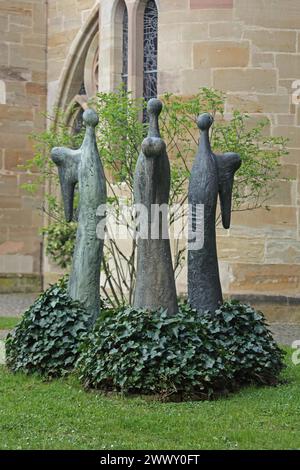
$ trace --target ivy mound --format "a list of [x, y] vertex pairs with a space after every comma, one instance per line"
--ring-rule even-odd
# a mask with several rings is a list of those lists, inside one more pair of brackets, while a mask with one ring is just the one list
[[236, 390], [247, 384], [266, 385], [275, 385], [283, 368], [283, 354], [273, 339], [262, 314], [249, 306], [235, 301], [226, 303], [213, 314], [208, 312], [200, 316], [186, 304], [181, 306], [177, 315], [169, 318], [164, 311], [150, 311], [125, 308], [96, 326], [93, 332], [84, 343], [78, 365], [80, 380], [86, 388], [137, 394], [158, 394], [163, 399], [205, 399]]
[[14, 372], [36, 373], [46, 378], [59, 377], [65, 375], [73, 369], [79, 353], [79, 344], [87, 334], [88, 328], [88, 317], [85, 310], [78, 302], [74, 302], [68, 295], [63, 282], [59, 282], [44, 292], [24, 314], [20, 323], [12, 333], [8, 335], [6, 342], [6, 363], [8, 368]]

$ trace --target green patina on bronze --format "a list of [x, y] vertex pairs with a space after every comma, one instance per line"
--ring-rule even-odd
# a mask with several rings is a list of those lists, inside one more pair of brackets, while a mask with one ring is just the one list
[[[148, 103], [147, 111], [149, 116], [149, 130], [148, 137], [142, 142], [142, 150], [138, 158], [134, 178], [134, 192], [135, 204], [143, 207], [146, 212], [146, 218], [140, 221], [144, 226], [140, 228], [144, 236], [138, 238], [137, 253], [137, 276], [134, 303], [134, 308], [148, 308], [153, 310], [163, 307], [171, 315], [176, 313], [178, 309], [176, 291], [169, 239], [166, 220], [161, 220], [157, 212], [163, 207], [167, 210], [169, 201], [170, 183], [170, 166], [165, 143], [161, 138], [158, 123], [158, 117], [162, 109], [162, 103], [156, 99], [151, 99]], [[153, 232], [159, 234], [157, 238], [153, 238]]]
[[[97, 236], [97, 225], [104, 219], [104, 212], [103, 208], [106, 202], [106, 184], [104, 172], [96, 144], [95, 128], [98, 123], [98, 117], [95, 111], [91, 109], [87, 109], [82, 116], [86, 127], [85, 137], [81, 147], [77, 151], [61, 147], [54, 148], [51, 153], [51, 157], [58, 167], [66, 220], [70, 222], [73, 218], [73, 211], [74, 191], [77, 183], [80, 197], [77, 234], [71, 272], [68, 287], [68, 291], [71, 298], [79, 301], [86, 307], [91, 319], [91, 326], [95, 321], [100, 311], [100, 268], [103, 254], [104, 236]], [[101, 206], [102, 210], [97, 209]]]

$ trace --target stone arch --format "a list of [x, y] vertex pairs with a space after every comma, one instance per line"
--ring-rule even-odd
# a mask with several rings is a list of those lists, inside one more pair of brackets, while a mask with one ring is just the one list
[[59, 82], [57, 94], [56, 106], [64, 110], [68, 108], [74, 97], [78, 93], [84, 78], [84, 68], [89, 50], [92, 45], [97, 47], [95, 38], [99, 30], [99, 5], [97, 4], [93, 9], [83, 27], [81, 27], [72, 44], [67, 58], [63, 68]]
[[[148, 1], [149, 0], [136, 0], [135, 5], [136, 12], [140, 12], [143, 16], [145, 8]], [[154, 0], [156, 4], [158, 11], [160, 10], [160, 0]]]
[[112, 49], [113, 57], [112, 69], [113, 79], [113, 89], [117, 88], [122, 82], [123, 62], [124, 47], [123, 40], [123, 25], [124, 15], [126, 11], [128, 15], [128, 10], [127, 5], [125, 0], [118, 0], [113, 4], [112, 17], [113, 39]]
[[94, 96], [98, 92], [99, 78], [99, 31], [94, 37], [88, 49], [84, 66], [84, 82], [86, 93], [88, 97]]

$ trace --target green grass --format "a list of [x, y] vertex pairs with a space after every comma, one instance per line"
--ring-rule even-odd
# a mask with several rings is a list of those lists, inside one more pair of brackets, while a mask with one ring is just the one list
[[300, 449], [300, 366], [292, 365], [289, 351], [288, 368], [283, 375], [289, 382], [274, 388], [248, 388], [230, 397], [208, 402], [162, 403], [144, 400], [140, 398], [105, 397], [100, 394], [83, 392], [75, 377], [46, 383], [35, 377], [27, 377], [21, 374], [13, 375], [3, 367], [0, 368], [0, 449]]
[[11, 329], [13, 328], [20, 322], [21, 318], [19, 317], [0, 317], [0, 330], [3, 329]]

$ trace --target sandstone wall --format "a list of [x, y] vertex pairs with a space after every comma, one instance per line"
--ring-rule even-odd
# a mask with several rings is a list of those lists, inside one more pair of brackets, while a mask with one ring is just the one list
[[[283, 159], [282, 178], [289, 178], [276, 181], [275, 196], [269, 202], [271, 211], [267, 212], [261, 209], [250, 213], [246, 212], [233, 215], [233, 225], [230, 231], [219, 230], [218, 242], [223, 286], [226, 293], [259, 293], [273, 295], [295, 296], [299, 293], [300, 273], [299, 206], [298, 190], [300, 147], [300, 121], [299, 106], [291, 105], [292, 83], [300, 77], [300, 4], [298, 0], [281, 1], [277, 0], [161, 0], [157, 2], [159, 7], [159, 76], [158, 80], [159, 94], [168, 91], [186, 96], [195, 93], [202, 86], [210, 86], [227, 91], [226, 112], [229, 116], [234, 108], [250, 113], [255, 118], [268, 117], [270, 121], [268, 132], [272, 135], [282, 135], [290, 138], [290, 155]], [[54, 102], [66, 58], [73, 49], [72, 42], [88, 17], [94, 4], [92, 0], [85, 2], [70, 0], [59, 2], [49, 0], [49, 60], [48, 76], [50, 103]], [[113, 22], [112, 8], [117, 4], [108, 0], [101, 0], [101, 12], [99, 85], [102, 90], [111, 90], [115, 82], [116, 66], [114, 52], [118, 39], [118, 31]], [[137, 54], [141, 45], [134, 42], [139, 37], [138, 12], [139, 0], [127, 0], [129, 19], [129, 82], [136, 93], [140, 88]], [[184, 270], [179, 280], [179, 290], [186, 291]]]
[[169, 91], [185, 95], [193, 94], [201, 86], [215, 87], [228, 93], [226, 111], [229, 116], [234, 108], [250, 113], [254, 118], [268, 117], [270, 121], [269, 134], [276, 136], [280, 135], [289, 138], [290, 155], [282, 160], [282, 178], [275, 182], [275, 195], [269, 202], [271, 211], [259, 210], [234, 214], [232, 229], [228, 232], [219, 230], [218, 246], [224, 290], [229, 293], [250, 293], [274, 295], [298, 295], [300, 291], [299, 189], [300, 135], [299, 105], [292, 105], [293, 82], [300, 78], [300, 0], [250, 0], [188, 0], [176, 1], [162, 0], [159, 27], [159, 92]]
[[[78, 58], [74, 49], [74, 44], [78, 42], [83, 43], [85, 38], [84, 29], [94, 7], [99, 4], [99, 0], [48, 0], [48, 32], [47, 49], [48, 53], [47, 64], [47, 83], [48, 87], [47, 100], [47, 107], [48, 113], [53, 115], [53, 109], [57, 104], [61, 106], [60, 95], [64, 93], [65, 83], [74, 71], [70, 68], [68, 71], [68, 66], [72, 65]], [[45, 287], [54, 282], [62, 275], [62, 271], [46, 256], [44, 248], [43, 259], [43, 274]], [[83, 78], [83, 73], [79, 80], [78, 88], [71, 96], [71, 99], [75, 93], [78, 93], [80, 84]], [[67, 96], [63, 104], [68, 105]], [[47, 225], [47, 216], [44, 220], [44, 225]]]
[[38, 232], [42, 222], [38, 208], [42, 202], [42, 190], [35, 196], [31, 196], [21, 188], [22, 184], [34, 182], [36, 175], [26, 173], [20, 166], [33, 156], [33, 146], [27, 135], [34, 130], [38, 132], [45, 128], [45, 119], [41, 114], [46, 108], [46, 2], [42, 0], [0, 0], [0, 7], [0, 291], [40, 290], [41, 254], [41, 242]]
[[[48, 0], [48, 73], [47, 77], [48, 83], [48, 109], [50, 113], [57, 100], [63, 73], [65, 70], [66, 64], [74, 53], [72, 46], [81, 29], [85, 24], [94, 6], [100, 2], [97, 0]], [[82, 41], [85, 39], [82, 37]]]
[[[259, 210], [234, 214], [231, 231], [219, 230], [218, 242], [223, 285], [226, 293], [236, 293], [298, 296], [300, 280], [299, 174], [300, 148], [300, 107], [292, 104], [293, 82], [300, 78], [300, 0], [159, 0], [159, 76], [158, 81], [159, 93], [169, 91], [186, 96], [194, 93], [202, 86], [211, 86], [227, 91], [226, 112], [229, 116], [234, 108], [250, 113], [255, 119], [267, 116], [270, 121], [269, 134], [289, 137], [290, 154], [282, 160], [282, 178], [275, 182], [275, 196], [269, 201], [270, 211]], [[1, 214], [0, 237], [0, 273], [13, 276], [17, 273], [37, 274], [40, 269], [40, 241], [37, 235], [37, 226], [42, 224], [35, 207], [41, 202], [39, 198], [31, 198], [19, 188], [22, 182], [34, 177], [20, 170], [17, 165], [32, 155], [32, 146], [26, 136], [31, 129], [40, 130], [46, 125], [39, 112], [45, 110], [46, 80], [49, 112], [61, 94], [66, 80], [66, 67], [78, 59], [78, 43], [86, 41], [86, 26], [97, 3], [101, 6], [100, 23], [99, 85], [102, 90], [113, 90], [118, 72], [119, 53], [116, 49], [121, 29], [112, 24], [116, 2], [111, 0], [48, 0], [47, 79], [46, 74], [46, 25], [45, 2], [41, 0], [16, 1], [0, 0], [0, 22], [1, 30], [0, 53], [1, 61], [0, 92], [1, 132], [0, 171], [0, 206]], [[137, 56], [142, 43], [134, 41], [139, 37], [138, 0], [126, 0], [129, 14], [129, 82], [136, 94], [141, 87]], [[57, 269], [44, 258], [43, 272], [48, 280]], [[178, 284], [183, 292], [186, 288], [184, 271]], [[14, 125], [19, 129], [17, 133], [12, 130]]]

